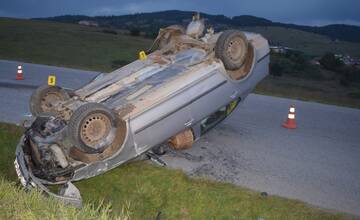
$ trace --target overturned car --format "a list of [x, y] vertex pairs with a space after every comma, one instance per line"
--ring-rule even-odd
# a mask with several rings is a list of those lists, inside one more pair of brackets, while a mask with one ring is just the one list
[[[204, 35], [204, 22], [195, 18], [186, 28], [176, 25], [161, 29], [154, 43], [151, 53], [115, 71], [97, 78], [79, 89], [71, 91], [55, 86], [41, 86], [33, 94], [30, 101], [30, 108], [33, 117], [19, 143], [16, 150], [15, 168], [23, 185], [28, 188], [36, 187], [66, 202], [81, 205], [81, 198], [77, 189], [71, 182], [96, 176], [131, 160], [165, 143], [169, 143], [174, 149], [186, 149], [203, 134], [229, 115], [236, 107], [268, 73], [269, 57], [268, 41], [258, 34], [241, 32], [237, 30], [232, 30], [216, 33], [210, 28]], [[46, 186], [54, 184], [63, 184], [59, 194], [52, 193]]]

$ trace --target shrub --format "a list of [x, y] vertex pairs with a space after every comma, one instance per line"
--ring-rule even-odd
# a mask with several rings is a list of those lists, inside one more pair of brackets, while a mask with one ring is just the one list
[[134, 28], [130, 30], [130, 35], [133, 36], [140, 36], [140, 31], [141, 30]]
[[342, 67], [343, 69], [344, 64], [340, 59], [336, 58], [334, 54], [332, 53], [326, 53], [320, 60], [320, 64], [326, 69], [332, 71], [339, 71]]
[[324, 79], [321, 70], [318, 66], [313, 65], [307, 60], [309, 60], [302, 52], [294, 51], [289, 51], [285, 54], [272, 54], [271, 58], [270, 69], [270, 74], [274, 76], [278, 76], [287, 75], [300, 78], [307, 79], [316, 80], [320, 80]]

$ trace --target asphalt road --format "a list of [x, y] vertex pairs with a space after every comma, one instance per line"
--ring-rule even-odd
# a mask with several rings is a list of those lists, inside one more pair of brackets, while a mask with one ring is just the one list
[[[81, 87], [99, 74], [99, 72], [86, 71], [67, 68], [57, 67], [44, 65], [23, 63], [14, 61], [0, 60], [0, 121], [5, 122], [18, 124], [24, 116], [30, 114], [28, 106], [29, 104], [29, 99], [34, 89], [41, 85], [47, 84], [48, 76], [51, 75], [56, 75], [56, 84], [63, 87], [72, 89]], [[24, 80], [17, 81], [16, 79], [17, 65], [22, 65]]]
[[[348, 213], [360, 216], [360, 110], [334, 106], [251, 94], [235, 111], [231, 116], [197, 142], [190, 150], [178, 152], [171, 151], [161, 158], [172, 168], [181, 169], [193, 176], [204, 176], [218, 180], [229, 182], [245, 187], [275, 195], [302, 200], [316, 206]], [[4, 73], [4, 70], [16, 71], [16, 63], [11, 63], [0, 61], [0, 121], [18, 123], [23, 114], [28, 114], [28, 100], [32, 91], [31, 87], [17, 87], [6, 85], [7, 77], [15, 77], [8, 73]], [[49, 72], [56, 72], [61, 83], [71, 88], [78, 87], [92, 78], [98, 73], [92, 72], [86, 72], [82, 75], [81, 71], [38, 65], [27, 65], [23, 66], [25, 71], [34, 78], [34, 83], [46, 79]], [[294, 130], [288, 130], [280, 127], [287, 115], [288, 107], [292, 104], [296, 104], [298, 129]], [[11, 67], [6, 65], [15, 65], [15, 70]], [[37, 74], [41, 71], [43, 75]]]
[[[13, 61], [0, 60], [0, 87], [17, 87], [17, 85], [21, 85], [23, 87], [32, 88], [36, 87], [40, 85], [47, 84], [48, 76], [51, 75], [55, 75], [57, 79], [56, 81], [57, 85], [67, 88], [77, 88], [86, 83], [100, 73], [98, 72], [86, 71], [67, 68], [49, 66], [45, 65], [23, 63], [19, 62]], [[22, 64], [24, 80], [19, 81], [15, 80], [16, 78], [17, 66]]]
[[[189, 150], [181, 152], [171, 153], [162, 157], [171, 167], [181, 169], [192, 175], [209, 177], [221, 181], [229, 182], [273, 195], [278, 195], [301, 200], [322, 208], [338, 210], [360, 216], [360, 110], [272, 97], [251, 94], [245, 101], [231, 116], [213, 130], [208, 133]], [[292, 104], [296, 104], [298, 130], [288, 130], [281, 127], [282, 123], [287, 116], [288, 107]]]

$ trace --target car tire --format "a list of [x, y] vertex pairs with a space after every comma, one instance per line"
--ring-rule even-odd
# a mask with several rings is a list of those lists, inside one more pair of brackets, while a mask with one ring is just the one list
[[91, 154], [101, 153], [115, 141], [117, 131], [118, 123], [118, 119], [112, 110], [101, 104], [97, 103], [88, 103], [79, 107], [72, 115], [69, 121], [68, 126], [68, 134], [73, 145], [80, 150], [86, 153]]
[[38, 87], [32, 94], [30, 98], [30, 104], [29, 106], [31, 114], [36, 117], [44, 113], [55, 114], [59, 114], [53, 108], [53, 106], [56, 102], [63, 101], [70, 99], [70, 97], [66, 90], [62, 89], [63, 88], [56, 86], [52, 86], [45, 85]]
[[246, 60], [248, 49], [248, 41], [244, 33], [240, 31], [236, 30], [227, 30], [222, 33], [218, 39], [215, 46], [215, 56], [223, 62], [225, 69], [230, 70], [236, 70], [242, 67]]

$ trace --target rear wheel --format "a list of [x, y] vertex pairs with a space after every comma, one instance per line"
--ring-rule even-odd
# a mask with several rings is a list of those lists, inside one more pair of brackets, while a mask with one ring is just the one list
[[75, 147], [81, 150], [86, 153], [101, 153], [114, 142], [116, 135], [117, 127], [117, 119], [114, 113], [109, 109], [102, 104], [94, 103], [88, 103], [83, 105], [76, 110], [71, 117], [68, 126], [68, 131], [72, 141]]
[[58, 113], [55, 108], [56, 104], [60, 102], [68, 100], [70, 97], [68, 93], [63, 89], [57, 86], [51, 86], [45, 85], [39, 87], [35, 90], [31, 96], [30, 101], [30, 111], [34, 116], [38, 116], [43, 113], [58, 114]]
[[224, 65], [227, 70], [236, 70], [242, 67], [245, 62], [247, 56], [248, 48], [248, 42], [245, 34], [237, 30], [229, 30], [222, 33], [217, 41], [215, 48], [215, 56], [220, 59], [221, 59]]

